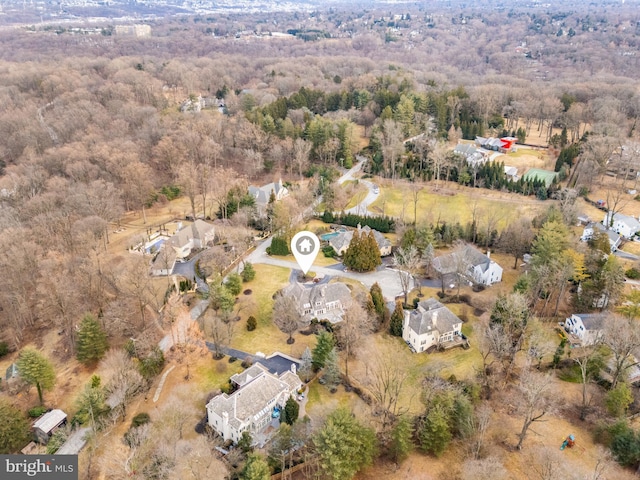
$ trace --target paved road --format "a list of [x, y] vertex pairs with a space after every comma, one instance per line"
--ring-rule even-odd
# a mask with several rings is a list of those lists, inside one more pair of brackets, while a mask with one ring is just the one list
[[171, 274], [176, 274], [181, 275], [191, 280], [195, 279], [197, 286], [197, 290], [204, 292], [208, 292], [209, 288], [208, 284], [200, 277], [196, 276], [195, 269], [195, 264], [198, 259], [204, 252], [204, 251], [197, 254], [187, 262], [181, 263], [176, 262], [173, 270]]
[[635, 261], [640, 259], [640, 257], [639, 257], [635, 255], [621, 250], [618, 250], [614, 252], [615, 257], [616, 256], [627, 260], [630, 260]]

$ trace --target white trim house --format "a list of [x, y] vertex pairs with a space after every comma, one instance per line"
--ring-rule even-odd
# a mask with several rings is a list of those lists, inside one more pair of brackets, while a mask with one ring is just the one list
[[640, 229], [640, 222], [634, 217], [618, 213], [613, 213], [609, 211], [604, 215], [603, 224], [627, 239], [631, 239]]
[[583, 345], [592, 345], [598, 342], [598, 340], [602, 338], [604, 325], [606, 318], [605, 314], [596, 313], [594, 314], [573, 314], [565, 320], [564, 328], [566, 332], [578, 338]]
[[466, 264], [465, 273], [468, 278], [478, 284], [488, 286], [501, 281], [503, 271], [502, 267], [490, 258], [490, 251], [486, 255], [468, 244], [462, 251], [456, 251], [435, 258], [433, 262], [433, 268], [439, 273], [442, 278], [456, 274], [461, 263]]
[[239, 388], [230, 395], [223, 393], [210, 400], [206, 407], [208, 424], [226, 441], [230, 440], [237, 444], [243, 432], [248, 431], [252, 436], [260, 432], [271, 423], [272, 413], [276, 407], [281, 409], [289, 398], [302, 386], [302, 382], [295, 372], [296, 368], [293, 362], [291, 368], [278, 376], [272, 374], [261, 364], [257, 363], [241, 373], [233, 375], [230, 380]]
[[198, 219], [190, 225], [181, 229], [169, 239], [169, 243], [174, 250], [178, 259], [184, 259], [190, 254], [192, 249], [197, 248], [203, 248], [209, 243], [214, 241], [215, 235], [215, 226], [202, 220]]
[[448, 342], [452, 342], [461, 336], [461, 331], [462, 321], [445, 306], [434, 298], [431, 298], [418, 303], [416, 310], [404, 311], [403, 330], [403, 338], [410, 346], [414, 352], [423, 352], [436, 345], [441, 345]]

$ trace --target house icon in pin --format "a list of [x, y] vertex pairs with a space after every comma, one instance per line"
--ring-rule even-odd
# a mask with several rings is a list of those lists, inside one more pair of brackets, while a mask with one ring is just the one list
[[304, 254], [312, 253], [311, 252], [313, 248], [313, 244], [308, 237], [303, 237], [303, 238], [298, 244], [298, 249], [299, 253]]

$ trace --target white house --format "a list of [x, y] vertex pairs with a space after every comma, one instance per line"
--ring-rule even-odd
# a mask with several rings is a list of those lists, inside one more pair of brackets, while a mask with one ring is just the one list
[[603, 224], [627, 239], [631, 239], [640, 229], [640, 223], [636, 218], [619, 213], [613, 213], [609, 211], [604, 215]]
[[316, 284], [312, 286], [306, 286], [299, 283], [293, 283], [286, 287], [281, 293], [285, 296], [291, 296], [296, 300], [297, 306], [297, 310], [300, 315], [302, 322], [308, 323], [314, 318], [321, 320], [328, 320], [332, 323], [337, 323], [341, 321], [344, 313], [343, 306], [351, 299], [351, 291], [344, 283]]
[[588, 241], [592, 239], [596, 231], [603, 232], [608, 236], [611, 252], [615, 252], [621, 244], [622, 239], [620, 235], [611, 229], [607, 230], [603, 224], [595, 222], [590, 222], [584, 227], [583, 232], [581, 237], [581, 241]]
[[479, 148], [472, 144], [466, 143], [458, 143], [454, 149], [454, 153], [455, 153], [464, 157], [468, 165], [473, 167], [477, 167], [482, 165], [488, 161], [490, 152], [482, 148]]
[[287, 371], [278, 376], [272, 374], [261, 364], [257, 363], [243, 372], [232, 376], [230, 381], [239, 388], [230, 395], [223, 393], [210, 400], [206, 407], [208, 424], [226, 441], [231, 440], [236, 444], [245, 430], [253, 435], [259, 433], [271, 423], [274, 408], [282, 409], [289, 397], [302, 387], [302, 382], [295, 372], [295, 364]]
[[605, 314], [596, 313], [594, 314], [573, 314], [565, 320], [564, 328], [566, 332], [578, 338], [583, 345], [593, 345], [602, 337], [604, 325], [606, 318]]
[[174, 250], [177, 258], [181, 259], [185, 258], [190, 254], [192, 249], [197, 248], [203, 248], [215, 239], [215, 226], [202, 220], [198, 219], [191, 224], [185, 227], [180, 230], [170, 238], [168, 242]]
[[490, 258], [490, 251], [486, 255], [470, 245], [467, 245], [462, 251], [456, 251], [435, 258], [433, 262], [433, 267], [439, 274], [444, 282], [447, 276], [456, 275], [461, 264], [464, 268], [466, 277], [476, 283], [488, 286], [501, 281], [503, 271], [502, 267]]
[[[348, 231], [339, 232], [337, 236], [331, 237], [328, 241], [329, 245], [331, 245], [338, 255], [342, 256], [348, 248], [353, 238], [355, 230], [346, 230]], [[381, 257], [390, 255], [392, 251], [391, 242], [379, 232], [367, 226], [361, 227], [359, 224], [357, 230], [361, 235], [373, 232], [374, 237], [379, 248]]]
[[289, 195], [289, 190], [283, 185], [282, 179], [259, 187], [255, 186], [248, 186], [248, 194], [254, 198], [256, 207], [259, 213], [264, 214], [269, 203], [272, 193], [274, 194], [275, 201], [279, 201]]
[[422, 352], [427, 350], [433, 346], [441, 345], [455, 340], [461, 337], [461, 331], [462, 321], [445, 306], [435, 299], [431, 298], [430, 299], [419, 302], [417, 308], [411, 311], [405, 311], [403, 323], [403, 339], [410, 345], [414, 352]]

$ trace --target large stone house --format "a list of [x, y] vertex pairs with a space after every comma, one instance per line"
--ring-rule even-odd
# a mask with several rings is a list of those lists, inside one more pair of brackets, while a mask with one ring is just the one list
[[[355, 230], [345, 230], [332, 237], [327, 241], [333, 248], [339, 256], [343, 256], [352, 241]], [[361, 235], [364, 234], [368, 235], [372, 231], [380, 252], [381, 257], [390, 255], [392, 251], [391, 246], [391, 242], [379, 232], [370, 228], [369, 226], [362, 227], [358, 226], [357, 230]]]
[[183, 228], [174, 234], [168, 241], [170, 245], [174, 250], [178, 259], [184, 259], [191, 253], [192, 249], [196, 249], [203, 248], [214, 241], [215, 235], [215, 226], [200, 219], [197, 219], [190, 225]]
[[344, 283], [316, 284], [312, 286], [306, 286], [299, 283], [293, 283], [286, 287], [281, 293], [286, 296], [291, 296], [296, 300], [298, 312], [302, 322], [308, 323], [315, 318], [319, 320], [327, 320], [333, 323], [341, 322], [344, 312], [344, 308], [346, 304], [351, 298], [351, 293], [348, 287]]
[[452, 281], [457, 281], [457, 276], [459, 272], [470, 281], [487, 286], [500, 282], [502, 278], [503, 268], [490, 258], [490, 251], [486, 255], [470, 245], [466, 245], [464, 249], [455, 251], [435, 258], [433, 262], [433, 267], [442, 279], [443, 285], [447, 282]]
[[289, 190], [283, 185], [282, 179], [259, 187], [255, 186], [248, 186], [248, 193], [254, 200], [259, 214], [264, 214], [269, 203], [272, 193], [274, 194], [275, 201], [279, 201], [289, 195]]
[[407, 344], [411, 347], [414, 352], [423, 352], [434, 346], [439, 346], [462, 339], [461, 332], [462, 321], [445, 306], [435, 299], [431, 298], [420, 302], [415, 310], [404, 312], [403, 329], [403, 338]]
[[272, 421], [272, 414], [275, 408], [282, 409], [289, 398], [302, 386], [302, 382], [295, 372], [295, 364], [288, 370], [279, 375], [271, 374], [262, 364], [256, 363], [248, 369], [238, 374], [233, 375], [230, 380], [237, 390], [231, 394], [222, 393], [210, 400], [206, 407], [207, 413], [207, 422], [225, 441], [230, 440], [237, 443], [245, 430], [253, 436], [263, 431]]

